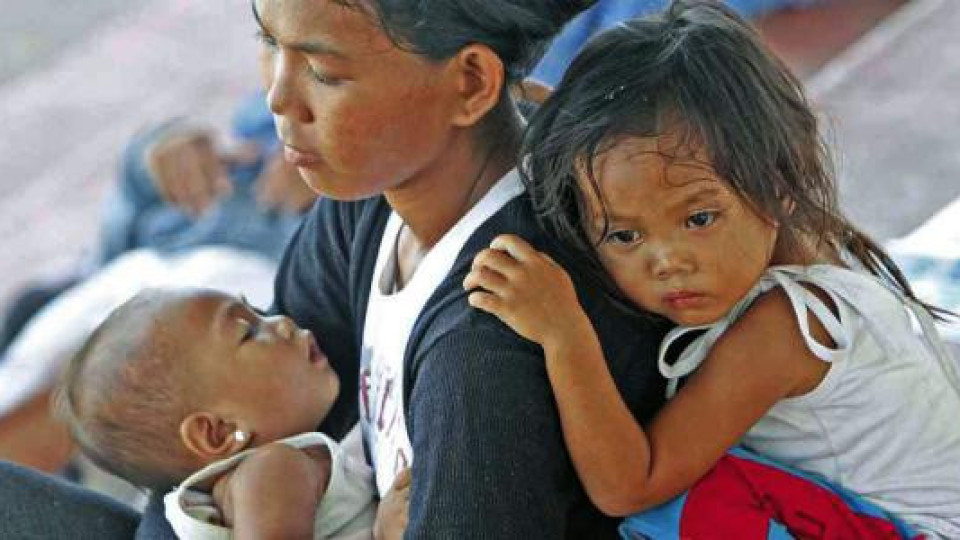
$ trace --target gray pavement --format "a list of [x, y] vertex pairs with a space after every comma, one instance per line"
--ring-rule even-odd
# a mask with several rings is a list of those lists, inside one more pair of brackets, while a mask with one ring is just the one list
[[142, 7], [148, 0], [83, 0], [79, 2], [65, 2], [61, 0], [32, 0], [28, 1], [5, 2], [0, 20], [0, 85], [22, 73], [37, 69], [48, 64], [73, 44], [81, 40], [107, 21], [121, 14]]
[[881, 239], [903, 236], [960, 195], [960, 0], [912, 0], [853, 46], [836, 58], [809, 81], [810, 92], [824, 111], [838, 150], [842, 203], [854, 222]]

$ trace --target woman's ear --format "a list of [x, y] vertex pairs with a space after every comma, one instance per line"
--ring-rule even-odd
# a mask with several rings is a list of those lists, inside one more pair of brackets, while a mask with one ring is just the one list
[[458, 107], [453, 116], [452, 123], [460, 127], [469, 127], [477, 124], [500, 100], [505, 82], [505, 75], [503, 63], [496, 53], [486, 45], [472, 44], [461, 49], [449, 64], [454, 71], [459, 97]]
[[199, 412], [188, 415], [180, 424], [180, 436], [183, 443], [190, 452], [206, 462], [224, 458], [239, 452], [249, 445], [251, 436], [236, 423], [226, 420], [215, 414], [206, 412]]

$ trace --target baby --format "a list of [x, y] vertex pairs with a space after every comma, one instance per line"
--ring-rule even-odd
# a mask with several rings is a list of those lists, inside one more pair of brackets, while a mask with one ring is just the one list
[[178, 486], [165, 496], [166, 516], [181, 538], [228, 538], [232, 529], [237, 536], [284, 538], [370, 537], [377, 513], [370, 468], [346, 449], [353, 442], [360, 448], [356, 429], [344, 439], [343, 447], [315, 430], [328, 413], [339, 393], [339, 380], [311, 333], [284, 316], [265, 317], [241, 299], [204, 289], [156, 289], [144, 291], [119, 307], [96, 329], [68, 366], [57, 403], [82, 451], [97, 464], [139, 486], [165, 491]]

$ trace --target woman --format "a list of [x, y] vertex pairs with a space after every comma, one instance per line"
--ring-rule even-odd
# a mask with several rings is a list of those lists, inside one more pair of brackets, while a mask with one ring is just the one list
[[[504, 231], [522, 235], [538, 248], [563, 259], [538, 228], [514, 168], [523, 123], [508, 89], [528, 72], [557, 30], [589, 1], [459, 0], [434, 1], [254, 0], [254, 10], [263, 33], [263, 65], [270, 81], [268, 97], [287, 156], [312, 188], [328, 197], [315, 206], [288, 248], [276, 281], [276, 308], [316, 334], [346, 389], [322, 430], [340, 434], [359, 417], [381, 491], [402, 467], [413, 464], [408, 537], [552, 537], [613, 535], [615, 523], [602, 518], [585, 497], [567, 457], [541, 351], [489, 316], [469, 308], [461, 284], [475, 253]], [[592, 288], [580, 286], [581, 299], [606, 344], [610, 367], [635, 416], [644, 421], [656, 407], [662, 394], [653, 358], [661, 329], [618, 309]], [[140, 537], [163, 536], [158, 513], [148, 510]], [[0, 509], [12, 495], [0, 481]]]

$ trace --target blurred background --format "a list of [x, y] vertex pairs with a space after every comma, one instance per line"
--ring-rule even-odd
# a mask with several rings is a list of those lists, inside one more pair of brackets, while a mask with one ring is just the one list
[[[0, 246], [0, 310], [28, 279], [69, 272], [94, 241], [104, 198], [115, 177], [119, 152], [139, 127], [179, 114], [224, 125], [237, 101], [256, 87], [254, 27], [247, 0], [110, 0], [5, 2], [0, 23]], [[906, 234], [960, 194], [960, 98], [960, 2], [948, 0], [804, 0], [803, 4], [760, 14], [755, 20], [772, 45], [805, 81], [825, 115], [838, 151], [844, 202], [855, 221], [884, 240]]]
[[[139, 130], [171, 117], [186, 117], [217, 128], [217, 144], [226, 144], [238, 129], [229, 125], [238, 103], [257, 90], [255, 27], [248, 0], [38, 0], [24, 1], [3, 0], [0, 22], [0, 251], [0, 314], [27, 283], [70, 276], [87, 263], [96, 241], [106, 199], [117, 181], [121, 152]], [[960, 4], [958, 0], [731, 0], [731, 4], [750, 5], [750, 14], [769, 44], [806, 83], [813, 101], [823, 113], [826, 134], [835, 147], [844, 207], [855, 223], [893, 248], [924, 298], [956, 310], [960, 305], [960, 183]], [[0, 406], [11, 384], [0, 371]], [[2, 446], [11, 440], [0, 431], [0, 457], [15, 455]], [[58, 469], [62, 454], [36, 466]], [[622, 6], [651, 0], [609, 0]], [[955, 326], [945, 329], [952, 339], [960, 340]]]

